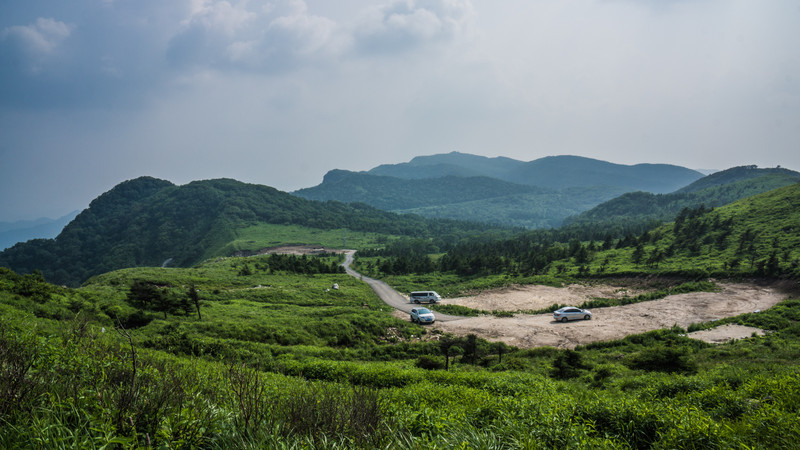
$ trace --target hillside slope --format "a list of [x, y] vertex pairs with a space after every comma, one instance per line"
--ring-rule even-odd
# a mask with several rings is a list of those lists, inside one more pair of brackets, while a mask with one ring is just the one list
[[238, 229], [259, 223], [300, 225], [321, 229], [347, 228], [358, 231], [378, 231], [388, 234], [411, 235], [428, 235], [435, 232], [448, 233], [449, 227], [481, 229], [480, 226], [423, 220], [413, 216], [399, 216], [364, 205], [347, 205], [337, 202], [317, 202], [306, 200], [266, 186], [247, 184], [228, 179], [197, 181], [180, 187], [148, 176], [122, 183], [96, 199], [82, 212], [54, 239], [40, 239], [18, 244], [0, 254], [0, 264], [22, 274], [38, 270], [49, 280], [59, 284], [76, 285], [93, 275], [125, 267], [170, 265], [187, 266], [216, 255], [230, 242], [236, 239]]
[[604, 224], [610, 227], [621, 222], [635, 222], [670, 221], [684, 208], [696, 208], [702, 205], [709, 207], [722, 206], [741, 199], [785, 186], [800, 182], [800, 173], [784, 169], [762, 169], [737, 167], [710, 175], [678, 191], [668, 194], [654, 194], [643, 192], [632, 192], [608, 201], [578, 215], [565, 220], [564, 224]]

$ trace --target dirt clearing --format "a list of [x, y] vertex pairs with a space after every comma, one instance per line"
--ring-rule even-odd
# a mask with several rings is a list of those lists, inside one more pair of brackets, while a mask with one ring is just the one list
[[[510, 318], [484, 316], [437, 323], [432, 327], [444, 333], [462, 335], [475, 334], [491, 341], [500, 341], [522, 348], [549, 346], [561, 348], [573, 348], [577, 345], [622, 338], [629, 335], [678, 325], [685, 328], [693, 323], [709, 321], [770, 308], [789, 296], [777, 287], [740, 283], [720, 283], [721, 292], [702, 292], [672, 295], [663, 299], [622, 306], [593, 309], [593, 320], [564, 323], [553, 322], [552, 314], [534, 315], [518, 314]], [[471, 297], [448, 299], [442, 303], [460, 305], [483, 310], [537, 310], [556, 303], [577, 305], [594, 297], [633, 296], [639, 293], [620, 286], [596, 285], [572, 285], [564, 288], [541, 286], [522, 286], [487, 292]], [[720, 341], [751, 336], [755, 329], [728, 327], [712, 339]]]

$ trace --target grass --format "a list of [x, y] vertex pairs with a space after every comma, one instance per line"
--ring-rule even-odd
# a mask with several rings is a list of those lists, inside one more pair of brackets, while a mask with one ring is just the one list
[[228, 244], [220, 255], [230, 255], [237, 251], [246, 250], [254, 251], [259, 249], [291, 244], [316, 245], [334, 249], [350, 249], [381, 248], [395, 237], [375, 233], [361, 232], [344, 229], [324, 230], [294, 225], [279, 225], [262, 223], [257, 225], [236, 230], [236, 239]]
[[[686, 331], [677, 327], [584, 346], [571, 351], [548, 348], [520, 350], [477, 339], [443, 336], [437, 341], [418, 338], [434, 331], [394, 318], [365, 285], [347, 275], [276, 273], [259, 269], [259, 258], [217, 258], [190, 269], [141, 268], [114, 272], [94, 278], [81, 289], [63, 289], [2, 271], [0, 281], [0, 385], [11, 394], [0, 397], [0, 448], [25, 448], [57, 445], [77, 447], [302, 448], [733, 448], [790, 448], [800, 437], [800, 331], [800, 300], [788, 300], [769, 310], [725, 320], [772, 329], [771, 334], [716, 346], [686, 338]], [[138, 309], [127, 302], [127, 291], [134, 280], [147, 280], [178, 296], [191, 284], [200, 289], [202, 320], [191, 311], [143, 311], [151, 320], [135, 329], [115, 327], [114, 314], [134, 314]], [[449, 352], [449, 371], [434, 368], [444, 366], [443, 346], [449, 342], [460, 350]], [[250, 264], [251, 274], [241, 276], [243, 264]], [[422, 358], [432, 370], [417, 367]]]

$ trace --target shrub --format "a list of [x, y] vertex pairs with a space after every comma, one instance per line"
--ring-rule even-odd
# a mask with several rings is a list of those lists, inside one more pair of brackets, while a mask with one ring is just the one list
[[624, 362], [629, 368], [648, 371], [654, 371], [672, 373], [676, 372], [687, 373], [694, 373], [697, 369], [696, 363], [689, 359], [688, 352], [684, 347], [668, 346], [658, 346], [647, 348], [627, 359]]
[[557, 356], [553, 363], [553, 368], [551, 371], [551, 377], [559, 379], [567, 379], [579, 377], [581, 370], [589, 368], [587, 364], [582, 361], [581, 354], [573, 350], [565, 350]]
[[416, 363], [416, 367], [428, 370], [439, 370], [444, 369], [444, 364], [436, 358], [426, 355], [422, 355], [424, 356], [419, 357]]

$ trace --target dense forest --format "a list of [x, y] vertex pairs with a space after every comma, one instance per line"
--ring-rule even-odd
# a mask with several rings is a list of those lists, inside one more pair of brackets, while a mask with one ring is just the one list
[[220, 253], [242, 228], [259, 223], [300, 225], [320, 229], [344, 228], [357, 231], [379, 232], [394, 235], [421, 237], [437, 236], [446, 240], [457, 240], [466, 235], [484, 232], [493, 228], [489, 225], [448, 220], [426, 220], [416, 216], [400, 216], [360, 204], [309, 201], [265, 186], [247, 184], [227, 179], [192, 182], [181, 187], [163, 180], [143, 177], [122, 183], [96, 199], [54, 239], [40, 239], [18, 244], [0, 254], [0, 264], [21, 273], [41, 272], [47, 280], [55, 283], [76, 286], [91, 276], [124, 267], [173, 265], [188, 266]]

